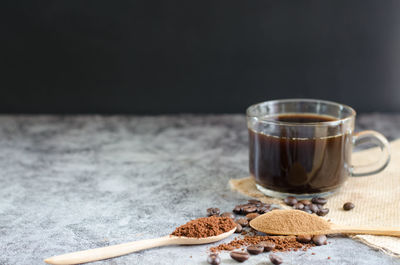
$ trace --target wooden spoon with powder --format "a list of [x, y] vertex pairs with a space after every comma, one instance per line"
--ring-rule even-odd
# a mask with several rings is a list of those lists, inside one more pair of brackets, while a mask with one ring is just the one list
[[230, 218], [226, 217], [218, 217], [212, 216], [195, 219], [177, 228], [172, 234], [159, 238], [142, 240], [110, 246], [86, 250], [55, 256], [44, 260], [47, 264], [63, 265], [78, 264], [101, 260], [124, 255], [134, 252], [151, 248], [170, 245], [195, 245], [206, 244], [216, 242], [226, 238], [233, 234], [237, 227], [236, 223]]
[[400, 227], [396, 228], [390, 227], [374, 227], [366, 226], [362, 227], [337, 225], [329, 222], [320, 217], [298, 210], [275, 210], [259, 216], [250, 222], [250, 226], [255, 230], [269, 234], [280, 235], [306, 235], [335, 234], [339, 233], [346, 234], [364, 234], [377, 235], [396, 236], [400, 236]]

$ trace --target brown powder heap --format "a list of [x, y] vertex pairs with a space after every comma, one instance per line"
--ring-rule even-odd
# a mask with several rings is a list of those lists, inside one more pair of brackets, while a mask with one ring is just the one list
[[176, 228], [174, 232], [170, 235], [181, 237], [202, 238], [219, 235], [223, 233], [227, 232], [235, 228], [236, 228], [236, 224], [231, 218], [227, 217], [218, 217], [212, 216], [210, 217], [205, 217], [196, 219]]
[[320, 217], [297, 210], [274, 210], [258, 217], [254, 219], [250, 222], [251, 227], [258, 231], [260, 231], [268, 234], [285, 235], [315, 234], [320, 233], [317, 231], [325, 231], [330, 229], [330, 223], [321, 218]]
[[274, 251], [278, 251], [280, 252], [287, 251], [291, 251], [306, 250], [315, 245], [311, 243], [301, 243], [297, 241], [295, 236], [247, 236], [243, 238], [236, 238], [232, 241], [228, 243], [218, 245], [218, 246], [210, 248], [210, 251], [215, 252], [227, 251], [231, 251], [237, 249], [250, 245], [255, 245], [263, 241], [267, 241], [272, 242], [276, 245]]

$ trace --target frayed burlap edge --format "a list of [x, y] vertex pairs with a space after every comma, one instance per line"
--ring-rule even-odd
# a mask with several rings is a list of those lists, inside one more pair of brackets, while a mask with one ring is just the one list
[[[384, 247], [382, 247], [370, 242], [362, 237], [365, 237], [362, 235], [354, 235], [348, 237], [351, 238], [355, 240], [359, 241], [368, 246], [377, 250], [381, 251], [386, 254], [397, 258], [400, 258], [400, 254], [392, 252], [392, 251]], [[375, 236], [374, 236], [372, 237], [377, 237]]]

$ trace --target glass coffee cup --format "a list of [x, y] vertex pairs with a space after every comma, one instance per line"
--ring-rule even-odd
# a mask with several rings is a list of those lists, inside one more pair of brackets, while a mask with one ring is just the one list
[[[354, 126], [356, 113], [351, 107], [341, 104], [322, 100], [304, 99], [286, 99], [263, 102], [253, 105], [247, 109], [247, 123], [249, 135], [249, 169], [258, 189], [266, 195], [273, 197], [295, 196], [299, 198], [308, 198], [316, 196], [328, 196], [335, 192], [346, 181], [349, 176], [364, 176], [378, 173], [386, 167], [390, 160], [389, 145], [387, 139], [381, 134], [375, 131], [365, 131], [354, 133]], [[365, 143], [372, 143], [380, 147], [381, 155], [376, 163], [360, 166], [352, 166], [351, 159], [353, 147]]]

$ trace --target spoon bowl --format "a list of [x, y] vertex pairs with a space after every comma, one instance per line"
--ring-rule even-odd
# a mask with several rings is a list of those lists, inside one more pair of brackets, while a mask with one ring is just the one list
[[[350, 226], [340, 225], [329, 222], [322, 218], [315, 215], [302, 212], [298, 210], [275, 210], [275, 211], [263, 214], [250, 221], [250, 227], [260, 232], [276, 235], [303, 235], [307, 234], [310, 235], [333, 234], [364, 234], [375, 235], [396, 236], [400, 236], [400, 227], [382, 227], [360, 226]], [[281, 221], [278, 226], [265, 226], [262, 224], [278, 223], [276, 218], [279, 214], [282, 221]], [[310, 226], [311, 221], [318, 222], [323, 229], [315, 229], [311, 224]], [[295, 226], [294, 226], [292, 222], [294, 218], [293, 212], [299, 218], [300, 216], [303, 220], [298, 219]], [[292, 223], [291, 227], [292, 229], [286, 229], [285, 223]]]
[[219, 241], [228, 237], [234, 233], [236, 229], [236, 226], [235, 228], [229, 231], [216, 236], [212, 236], [203, 238], [180, 237], [174, 236], [167, 236], [172, 238], [177, 241], [176, 242], [175, 244], [180, 245], [196, 245], [213, 243]]
[[234, 233], [237, 227], [227, 232], [214, 236], [202, 238], [180, 237], [170, 235], [159, 238], [131, 242], [122, 244], [87, 250], [69, 253], [57, 256], [54, 256], [44, 260], [48, 264], [62, 265], [73, 264], [78, 264], [96, 261], [115, 257], [124, 255], [146, 249], [163, 246], [172, 245], [194, 245], [207, 244], [219, 241], [228, 237]]

